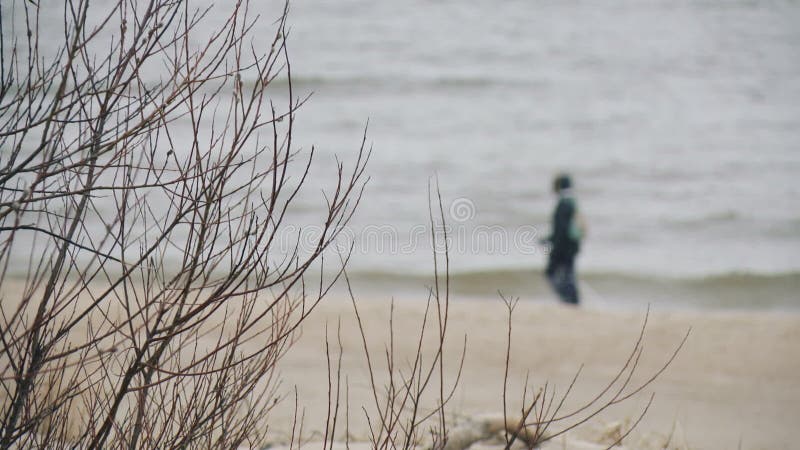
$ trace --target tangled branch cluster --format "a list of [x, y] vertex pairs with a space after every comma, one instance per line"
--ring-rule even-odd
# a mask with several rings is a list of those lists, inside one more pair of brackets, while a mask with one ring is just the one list
[[[301, 154], [291, 140], [295, 113], [304, 100], [294, 97], [286, 45], [286, 8], [267, 39], [252, 37], [255, 22], [245, 1], [226, 10], [194, 10], [186, 1], [156, 0], [148, 2], [117, 1], [101, 8], [85, 0], [70, 0], [64, 4], [58, 29], [52, 28], [52, 15], [30, 1], [5, 2], [0, 7], [2, 68], [0, 74], [0, 291], [3, 295], [0, 322], [0, 448], [232, 448], [260, 443], [266, 431], [264, 420], [275, 400], [274, 366], [292, 341], [293, 332], [324, 295], [334, 280], [305, 281], [311, 267], [322, 262], [326, 250], [351, 215], [360, 198], [367, 153], [362, 149], [352, 169], [337, 166], [338, 181], [327, 194], [327, 211], [316, 247], [308, 251], [278, 251], [273, 244], [310, 171], [314, 150]], [[277, 86], [289, 101], [279, 108], [269, 100], [278, 76], [284, 81]], [[218, 28], [207, 25], [212, 15]]]

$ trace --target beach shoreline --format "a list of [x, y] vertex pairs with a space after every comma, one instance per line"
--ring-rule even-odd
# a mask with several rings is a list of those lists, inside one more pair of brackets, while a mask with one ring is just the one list
[[[646, 414], [623, 443], [625, 448], [662, 448], [691, 449], [796, 449], [796, 425], [800, 420], [800, 315], [773, 311], [679, 310], [644, 305], [640, 308], [569, 307], [553, 301], [521, 299], [511, 314], [511, 340], [506, 401], [509, 417], [518, 417], [524, 392], [527, 399], [545, 387], [558, 403], [578, 371], [581, 371], [561, 411], [566, 414], [581, 408], [613, 381], [627, 363], [644, 326], [637, 366], [625, 394], [646, 383], [639, 394], [608, 408], [575, 429], [551, 441], [552, 448], [604, 448], [614, 442], [608, 440], [632, 426], [646, 408]], [[302, 417], [302, 440], [315, 449], [325, 435], [330, 390], [340, 387], [339, 420], [334, 439], [338, 444], [369, 447], [369, 420], [376, 421], [375, 398], [370, 380], [374, 379], [381, 403], [388, 381], [387, 362], [390, 348], [397, 374], [406, 374], [417, 353], [422, 322], [428, 309], [428, 321], [422, 348], [423, 361], [429, 364], [437, 350], [438, 320], [435, 303], [427, 304], [425, 295], [385, 297], [375, 293], [363, 294], [354, 285], [354, 293], [365, 336], [360, 333], [352, 300], [337, 290], [323, 299], [304, 321], [291, 345], [277, 365], [279, 400], [268, 417], [267, 441], [278, 449], [288, 445], [298, 417]], [[453, 393], [446, 406], [447, 424], [454, 430], [477, 421], [502, 418], [509, 312], [500, 297], [476, 299], [453, 294], [448, 305], [443, 370], [446, 391]], [[2, 287], [5, 299], [20, 297], [22, 284], [9, 282]], [[430, 411], [438, 393], [435, 385], [424, 398], [422, 411]], [[688, 338], [665, 370], [651, 384], [646, 382], [668, 362], [687, 334]], [[553, 423], [548, 433], [558, 433], [577, 419]], [[373, 371], [371, 379], [363, 346], [370, 352]], [[244, 349], [259, 350], [264, 342], [248, 342]], [[497, 442], [487, 441], [473, 448], [496, 448]], [[459, 375], [461, 354], [465, 359]]]
[[[647, 317], [642, 354], [630, 385], [643, 382], [658, 371], [689, 332], [689, 338], [665, 371], [639, 394], [603, 412], [566, 436], [577, 442], [603, 442], [605, 429], [633, 424], [646, 407], [651, 393], [655, 396], [642, 421], [625, 442], [633, 448], [660, 448], [668, 439], [675, 448], [792, 448], [795, 443], [793, 426], [800, 418], [800, 315], [765, 312], [713, 311], [605, 310], [520, 301], [512, 312], [511, 355], [508, 383], [509, 416], [519, 409], [526, 376], [528, 380], [528, 394], [546, 385], [561, 396], [578, 370], [582, 371], [565, 403], [564, 412], [578, 407], [601, 391], [624, 365]], [[302, 326], [302, 334], [278, 367], [286, 386], [296, 386], [300, 405], [304, 405], [305, 428], [311, 437], [321, 432], [327, 410], [327, 362], [325, 350], [326, 332], [332, 355], [337, 356], [339, 339], [343, 348], [341, 375], [348, 381], [349, 430], [351, 441], [369, 440], [362, 409], [374, 405], [367, 381], [366, 359], [351, 302], [343, 297], [326, 299]], [[453, 421], [484, 416], [501, 416], [507, 323], [506, 306], [498, 299], [473, 300], [453, 297], [449, 304], [448, 336], [445, 348], [445, 378], [454, 381], [465, 335], [467, 344], [461, 379], [447, 408]], [[425, 301], [409, 298], [379, 300], [372, 298], [357, 301], [379, 386], [387, 379], [384, 355], [390, 344], [388, 328], [390, 309], [395, 336], [391, 344], [398, 362], [415, 353], [418, 331], [425, 309]], [[290, 408], [281, 413], [274, 417], [290, 418]]]

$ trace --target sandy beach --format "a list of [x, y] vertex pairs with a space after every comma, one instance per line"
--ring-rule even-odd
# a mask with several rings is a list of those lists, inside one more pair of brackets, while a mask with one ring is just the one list
[[[689, 337], [673, 362], [657, 379], [632, 398], [611, 407], [583, 425], [547, 444], [555, 448], [602, 448], [610, 444], [608, 437], [637, 419], [654, 393], [653, 403], [635, 430], [623, 442], [626, 448], [759, 449], [797, 449], [796, 425], [800, 420], [800, 316], [764, 312], [650, 311], [645, 332], [642, 355], [630, 384], [636, 386], [656, 373], [672, 354], [690, 328]], [[546, 385], [558, 400], [582, 365], [581, 373], [562, 410], [573, 411], [601, 392], [627, 361], [648, 312], [645, 305], [638, 311], [615, 311], [572, 308], [550, 303], [519, 301], [512, 316], [511, 353], [507, 401], [510, 416], [518, 413], [526, 375], [530, 393]], [[327, 332], [334, 369], [338, 357], [337, 328], [341, 342], [342, 397], [346, 386], [348, 401], [341, 400], [343, 418], [345, 405], [349, 408], [348, 428], [351, 444], [368, 441], [368, 429], [364, 411], [375, 411], [362, 342], [350, 301], [344, 297], [325, 300], [305, 323], [300, 338], [279, 366], [285, 390], [293, 392], [294, 385], [305, 415], [304, 436], [312, 441], [321, 439], [327, 410], [328, 374], [325, 341]], [[452, 425], [483, 417], [502, 417], [507, 317], [506, 307], [500, 299], [476, 300], [451, 298], [445, 353], [445, 385], [452, 386], [466, 335], [466, 351], [462, 376], [446, 409]], [[386, 350], [389, 345], [390, 300], [373, 298], [358, 301], [379, 390], [388, 382]], [[408, 368], [418, 344], [417, 338], [426, 303], [414, 298], [395, 299], [393, 320], [395, 367]], [[294, 401], [293, 394], [273, 414], [274, 437], [289, 436]], [[345, 440], [341, 417], [336, 440]], [[550, 432], [558, 432], [564, 426], [555, 423]], [[427, 352], [432, 351], [433, 342], [427, 341]]]
[[[640, 423], [621, 441], [625, 449], [797, 449], [796, 423], [800, 422], [800, 315], [771, 312], [688, 310], [618, 310], [563, 306], [554, 302], [519, 300], [511, 317], [511, 345], [506, 394], [508, 417], [519, 418], [523, 393], [544, 392], [545, 403], [558, 404], [577, 372], [581, 371], [558, 416], [568, 415], [592, 402], [610, 383], [613, 387], [581, 413], [550, 425], [548, 435], [557, 434], [570, 425], [586, 420], [583, 424], [547, 442], [542, 448], [594, 449], [607, 448], [647, 410]], [[266, 420], [268, 443], [275, 448], [289, 448], [297, 404], [301, 411], [303, 448], [322, 448], [330, 393], [335, 397], [338, 373], [340, 398], [335, 440], [342, 448], [371, 448], [369, 424], [378, 420], [364, 345], [369, 349], [378, 399], [383, 406], [390, 379], [387, 364], [390, 347], [395, 371], [395, 388], [409, 373], [420, 343], [419, 335], [426, 309], [425, 296], [382, 299], [375, 296], [362, 298], [356, 291], [356, 303], [365, 333], [362, 339], [351, 299], [338, 293], [323, 300], [302, 325], [295, 342], [278, 364], [280, 400]], [[503, 420], [503, 397], [509, 310], [500, 298], [466, 299], [454, 296], [450, 299], [443, 360], [445, 392], [453, 391], [445, 409], [449, 432], [474, 431]], [[429, 366], [437, 350], [438, 319], [432, 303], [422, 345], [423, 365]], [[688, 338], [664, 372], [631, 398], [605, 408], [601, 407], [618, 391], [625, 396], [655, 376], [674, 353], [688, 333]], [[637, 366], [625, 388], [620, 388], [631, 372], [624, 369], [646, 320]], [[432, 410], [438, 395], [438, 371], [420, 405], [421, 416]], [[502, 449], [502, 432], [494, 432], [473, 444], [473, 449]], [[4, 285], [5, 295], [18, 298], [19, 284]], [[256, 349], [262, 344], [250, 341], [246, 347]], [[464, 359], [460, 377], [458, 368], [463, 353]], [[433, 423], [424, 424], [425, 433]]]

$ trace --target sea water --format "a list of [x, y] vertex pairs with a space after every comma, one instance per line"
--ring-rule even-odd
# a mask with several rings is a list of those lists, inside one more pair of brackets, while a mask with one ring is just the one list
[[[297, 113], [295, 144], [307, 150], [315, 146], [318, 158], [309, 187], [289, 216], [290, 224], [311, 225], [322, 217], [326, 200], [320, 191], [334, 182], [333, 155], [352, 165], [364, 131], [373, 150], [367, 171], [370, 178], [360, 205], [342, 238], [353, 245], [348, 270], [357, 287], [373, 288], [387, 296], [400, 292], [421, 292], [432, 283], [433, 259], [429, 203], [440, 220], [436, 186], [440, 189], [449, 249], [451, 287], [458, 295], [493, 297], [498, 290], [524, 299], [554, 301], [540, 274], [548, 256], [538, 240], [547, 236], [555, 199], [551, 191], [552, 176], [564, 170], [573, 176], [579, 208], [589, 227], [577, 264], [585, 304], [638, 305], [654, 302], [665, 306], [800, 309], [800, 5], [793, 1], [714, 1], [664, 0], [453, 1], [297, 0], [290, 5], [288, 43], [295, 95], [312, 97]], [[250, 8], [259, 15], [254, 44], [269, 46], [282, 2], [255, 2]]]
[[[422, 1], [400, 2], [352, 1], [302, 1], [292, 4], [290, 46], [297, 83], [315, 93], [299, 119], [302, 139], [333, 152], [351, 153], [368, 118], [368, 139], [375, 146], [368, 172], [372, 177], [353, 225], [373, 234], [359, 240], [350, 270], [377, 281], [418, 286], [433, 269], [430, 248], [413, 240], [428, 222], [427, 190], [430, 176], [438, 179], [450, 232], [452, 287], [460, 292], [493, 296], [498, 289], [525, 298], [549, 298], [540, 274], [547, 257], [530, 236], [546, 237], [555, 200], [550, 190], [552, 176], [561, 170], [572, 173], [580, 208], [590, 227], [577, 263], [586, 301], [675, 303], [744, 307], [800, 307], [800, 25], [800, 5], [794, 1], [629, 1]], [[396, 238], [374, 230], [385, 225], [396, 230]]]

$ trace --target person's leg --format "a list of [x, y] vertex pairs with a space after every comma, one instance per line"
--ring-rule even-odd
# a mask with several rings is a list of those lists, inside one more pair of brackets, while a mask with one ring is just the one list
[[579, 300], [574, 270], [574, 255], [567, 255], [560, 253], [551, 253], [545, 272], [548, 281], [552, 288], [563, 302], [571, 304], [577, 304]]
[[547, 266], [545, 270], [545, 276], [552, 289], [561, 297], [560, 288], [560, 262], [556, 255], [551, 253], [548, 262]]
[[572, 304], [579, 304], [579, 296], [576, 277], [574, 267], [574, 255], [573, 257], [566, 259], [561, 267], [562, 275], [561, 280], [561, 291], [560, 293], [563, 301]]

